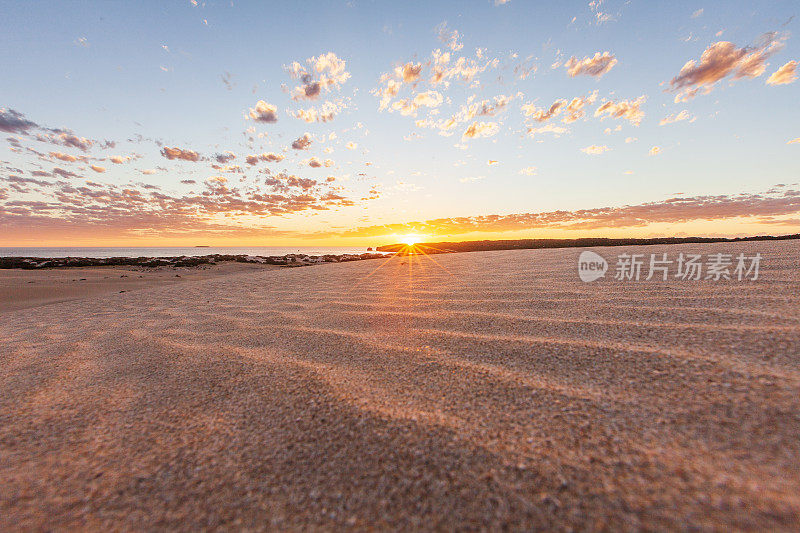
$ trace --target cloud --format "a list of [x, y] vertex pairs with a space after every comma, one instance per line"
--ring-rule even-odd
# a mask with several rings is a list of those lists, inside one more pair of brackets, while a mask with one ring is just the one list
[[625, 142], [627, 144], [629, 144], [637, 141], [638, 139], [634, 137], [626, 137]]
[[613, 16], [606, 12], [602, 11], [601, 7], [605, 0], [591, 0], [589, 3], [589, 7], [594, 14], [596, 22], [599, 25], [603, 24], [610, 21], [614, 20]]
[[277, 122], [277, 106], [268, 103], [260, 99], [256, 104], [255, 108], [249, 108], [249, 118], [257, 122], [266, 123], [273, 123]]
[[228, 152], [221, 154], [217, 154], [213, 157], [217, 162], [222, 164], [226, 164], [235, 159], [236, 155], [232, 152], [228, 151]]
[[96, 165], [91, 165], [90, 168], [94, 171], [98, 173], [103, 173], [107, 170], [104, 167]]
[[[154, 185], [129, 183], [125, 185], [105, 184], [93, 182], [59, 181], [53, 183], [26, 178], [25, 187], [14, 191], [18, 195], [35, 195], [29, 199], [18, 196], [12, 198], [6, 193], [0, 194], [0, 227], [5, 231], [17, 232], [31, 240], [105, 237], [109, 238], [136, 237], [145, 234], [176, 237], [197, 236], [255, 236], [272, 233], [271, 227], [260, 224], [242, 224], [240, 216], [257, 217], [280, 216], [307, 211], [315, 212], [354, 205], [353, 201], [339, 193], [328, 180], [322, 181], [281, 173], [241, 187], [223, 176], [213, 176], [200, 183], [193, 179], [180, 180], [182, 184], [202, 187], [202, 191], [176, 195], [166, 193]], [[62, 169], [55, 169], [53, 173], [60, 177], [81, 177]]]
[[535, 138], [537, 135], [545, 133], [552, 133], [556, 138], [568, 131], [567, 127], [559, 126], [553, 123], [550, 123], [543, 126], [537, 128], [533, 127], [532, 128], [528, 128], [527, 133], [531, 138]]
[[462, 136], [462, 140], [472, 139], [480, 137], [490, 137], [496, 134], [499, 130], [498, 124], [494, 122], [483, 122], [481, 121], [472, 123], [464, 132]]
[[80, 160], [86, 161], [86, 157], [82, 156], [76, 156], [59, 152], [49, 152], [49, 156], [56, 159], [67, 162], [74, 162]]
[[285, 68], [292, 78], [299, 80], [302, 83], [290, 92], [292, 99], [297, 100], [316, 100], [323, 91], [329, 91], [333, 88], [338, 88], [350, 78], [350, 73], [345, 70], [346, 62], [338, 57], [332, 51], [319, 56], [308, 58], [305, 66], [296, 61]]
[[522, 168], [519, 172], [519, 174], [523, 175], [532, 176], [536, 175], [538, 171], [537, 167], [530, 166], [532, 167], [528, 167]]
[[[478, 75], [490, 68], [499, 66], [499, 60], [486, 58], [484, 49], [476, 49], [474, 57], [458, 57], [456, 53], [463, 49], [458, 31], [447, 29], [446, 24], [442, 24], [437, 29], [441, 40], [446, 43], [449, 50], [435, 49], [428, 60], [421, 62], [411, 61], [396, 66], [389, 72], [382, 74], [379, 79], [378, 87], [370, 92], [380, 98], [379, 111], [398, 111], [407, 116], [416, 116], [416, 111], [422, 105], [414, 100], [427, 89], [449, 88], [451, 82], [458, 81], [478, 87]], [[411, 94], [399, 102], [391, 103], [407, 85], [411, 87]], [[423, 88], [416, 89], [421, 83]]]
[[47, 134], [43, 135], [41, 134], [37, 135], [37, 140], [68, 147], [76, 148], [85, 152], [89, 150], [95, 143], [95, 141], [87, 138], [77, 136], [67, 132], [54, 135]]
[[653, 156], [657, 155], [662, 151], [660, 147], [658, 146], [653, 146], [650, 150], [648, 154], [649, 156]]
[[437, 33], [440, 40], [442, 42], [451, 50], [455, 52], [463, 49], [463, 45], [461, 42], [461, 38], [460, 33], [456, 30], [450, 30], [445, 22], [437, 26]]
[[112, 163], [117, 164], [123, 164], [129, 162], [132, 158], [129, 156], [112, 156], [108, 158]]
[[664, 118], [659, 122], [659, 126], [662, 126], [682, 121], [687, 121], [687, 120], [691, 123], [695, 121], [697, 117], [693, 117], [687, 110], [683, 110], [676, 114], [671, 114]]
[[412, 99], [407, 98], [394, 102], [390, 108], [390, 111], [398, 111], [405, 116], [414, 116], [421, 107], [435, 108], [441, 105], [443, 101], [443, 96], [437, 91], [431, 90], [419, 93]]
[[347, 149], [354, 150], [358, 147], [357, 143], [353, 142], [348, 142], [346, 146]]
[[733, 80], [758, 77], [764, 73], [767, 59], [783, 47], [784, 37], [778, 36], [775, 32], [763, 35], [757, 45], [738, 48], [732, 43], [727, 41], [720, 41], [712, 44], [703, 52], [699, 61], [691, 60], [685, 63], [678, 75], [670, 81], [670, 90], [676, 93], [675, 102], [683, 102], [695, 97], [699, 93], [706, 94], [712, 91], [716, 83], [728, 76], [732, 76]]
[[81, 176], [73, 172], [57, 167], [56, 167], [52, 170], [53, 175], [57, 175], [61, 176], [65, 178], [80, 178]]
[[566, 104], [566, 100], [561, 99], [556, 101], [547, 109], [539, 108], [531, 103], [523, 105], [522, 110], [527, 118], [529, 117], [538, 122], [545, 122], [558, 115]]
[[580, 75], [586, 75], [596, 77], [601, 77], [612, 69], [618, 62], [614, 55], [607, 52], [598, 52], [593, 56], [584, 58], [580, 60], [573, 56], [565, 64], [568, 74], [572, 77]]
[[646, 101], [647, 97], [643, 95], [634, 100], [607, 101], [598, 107], [594, 114], [595, 117], [625, 119], [635, 126], [639, 126], [644, 116], [644, 112], [641, 109], [641, 105]]
[[301, 109], [293, 113], [295, 117], [308, 123], [321, 122], [327, 122], [334, 119], [344, 106], [327, 100], [322, 106], [318, 108]]
[[161, 155], [165, 157], [170, 160], [178, 159], [187, 161], [196, 162], [200, 160], [200, 156], [197, 152], [190, 150], [178, 148], [164, 147], [161, 151]]
[[447, 119], [434, 120], [430, 118], [416, 121], [417, 127], [426, 128], [438, 129], [440, 135], [449, 136], [453, 134], [453, 130], [461, 123], [465, 123], [479, 116], [486, 116], [493, 117], [499, 115], [507, 106], [514, 96], [498, 95], [491, 99], [487, 99], [467, 105], [462, 105], [457, 113]]
[[21, 135], [33, 135], [36, 140], [41, 142], [78, 149], [85, 152], [96, 146], [103, 148], [112, 148], [117, 144], [112, 141], [99, 141], [78, 136], [66, 129], [45, 127], [25, 118], [24, 114], [12, 109], [0, 108], [0, 131]]
[[296, 150], [306, 150], [311, 146], [312, 142], [310, 134], [306, 133], [294, 141], [293, 140], [291, 147]]
[[259, 154], [249, 155], [245, 157], [246, 164], [255, 165], [260, 161], [269, 162], [279, 162], [286, 158], [281, 154], [277, 154], [273, 152]]
[[420, 78], [421, 73], [422, 69], [422, 64], [418, 63], [416, 64], [409, 62], [402, 66], [395, 69], [395, 71], [399, 78], [401, 78], [404, 83], [412, 83], [417, 82]]
[[787, 142], [787, 144], [800, 144], [800, 137], [793, 139]]
[[702, 8], [701, 8], [697, 10], [691, 15], [691, 18], [696, 18], [700, 17], [704, 13], [704, 9]]
[[576, 121], [585, 116], [585, 107], [594, 103], [597, 97], [597, 91], [595, 91], [587, 96], [575, 97], [567, 103], [566, 99], [558, 99], [547, 109], [537, 107], [533, 104], [529, 103], [522, 106], [522, 110], [526, 116], [538, 122], [545, 122], [565, 112], [563, 120], [564, 123], [571, 123]]
[[38, 129], [39, 127], [35, 122], [25, 119], [23, 114], [11, 109], [0, 108], [0, 131], [15, 134], [27, 134], [30, 129]]
[[316, 158], [317, 157], [311, 157], [307, 163], [309, 167], [316, 168], [320, 168], [324, 167], [326, 168], [330, 167], [334, 165], [333, 161], [329, 159], [323, 161]]
[[766, 84], [773, 85], [779, 85], [792, 83], [798, 79], [798, 76], [796, 72], [797, 61], [792, 60], [783, 65], [766, 80]]
[[589, 155], [598, 155], [602, 154], [607, 151], [610, 151], [611, 149], [605, 145], [599, 146], [601, 145], [591, 145], [580, 150]]
[[412, 232], [443, 236], [482, 232], [501, 232], [540, 229], [559, 229], [582, 230], [642, 227], [658, 223], [677, 224], [701, 220], [706, 221], [718, 221], [742, 217], [759, 217], [759, 222], [780, 224], [783, 220], [770, 218], [800, 213], [800, 190], [784, 190], [769, 193], [686, 197], [674, 197], [659, 201], [639, 204], [568, 211], [533, 212], [502, 215], [490, 215], [447, 218], [360, 227], [338, 232], [321, 232], [315, 236], [363, 237], [402, 234]]
[[437, 50], [434, 54], [434, 58], [432, 64], [432, 74], [428, 82], [433, 86], [443, 84], [446, 88], [451, 80], [459, 80], [465, 83], [470, 83], [476, 80], [478, 75], [491, 67], [495, 67], [499, 64], [499, 60], [495, 59], [488, 60], [484, 63], [478, 59], [459, 57], [454, 61], [450, 62], [451, 57], [450, 53], [442, 53]]
[[273, 152], [261, 154], [260, 159], [267, 162], [279, 162], [283, 160], [285, 156], [281, 154], [277, 154]]

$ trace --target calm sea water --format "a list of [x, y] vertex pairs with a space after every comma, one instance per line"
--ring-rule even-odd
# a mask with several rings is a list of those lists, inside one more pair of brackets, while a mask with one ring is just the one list
[[0, 257], [45, 257], [49, 258], [66, 257], [86, 257], [97, 258], [120, 257], [160, 257], [199, 256], [217, 254], [272, 256], [281, 256], [289, 254], [323, 255], [328, 254], [359, 254], [367, 252], [366, 247], [110, 247], [106, 248], [98, 247], [26, 247], [20, 248], [0, 247]]

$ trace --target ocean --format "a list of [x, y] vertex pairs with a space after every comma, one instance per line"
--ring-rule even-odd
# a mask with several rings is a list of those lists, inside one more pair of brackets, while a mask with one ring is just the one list
[[304, 254], [314, 256], [330, 254], [359, 254], [368, 252], [366, 247], [289, 247], [266, 246], [262, 247], [20, 247], [16, 248], [8, 247], [0, 247], [0, 257], [44, 257], [48, 258], [75, 257], [107, 258], [112, 257], [159, 257], [200, 256], [216, 254], [271, 256], [281, 256], [289, 254]]

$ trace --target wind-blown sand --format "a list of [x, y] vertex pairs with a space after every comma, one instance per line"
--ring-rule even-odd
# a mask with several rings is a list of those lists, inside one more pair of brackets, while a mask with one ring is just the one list
[[530, 250], [439, 255], [429, 258], [394, 258], [369, 276], [382, 260], [250, 272], [5, 312], [0, 319], [0, 529], [114, 528], [393, 529], [787, 529], [800, 529], [800, 250], [794, 241], [597, 249], [608, 258], [623, 252], [763, 253], [761, 281], [579, 282], [575, 271], [579, 250]]

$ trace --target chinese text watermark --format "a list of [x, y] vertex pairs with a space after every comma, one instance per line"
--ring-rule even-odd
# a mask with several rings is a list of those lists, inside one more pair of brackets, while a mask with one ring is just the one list
[[[716, 253], [704, 255], [681, 252], [670, 257], [668, 253], [648, 254], [635, 254], [623, 253], [617, 255], [612, 278], [619, 281], [635, 281], [655, 279], [665, 281], [669, 279], [692, 280], [718, 280], [757, 281], [762, 257], [759, 252], [753, 255]], [[581, 253], [578, 260], [578, 277], [585, 282], [590, 282], [604, 277], [609, 269], [609, 263], [604, 257], [595, 252], [587, 250]]]

